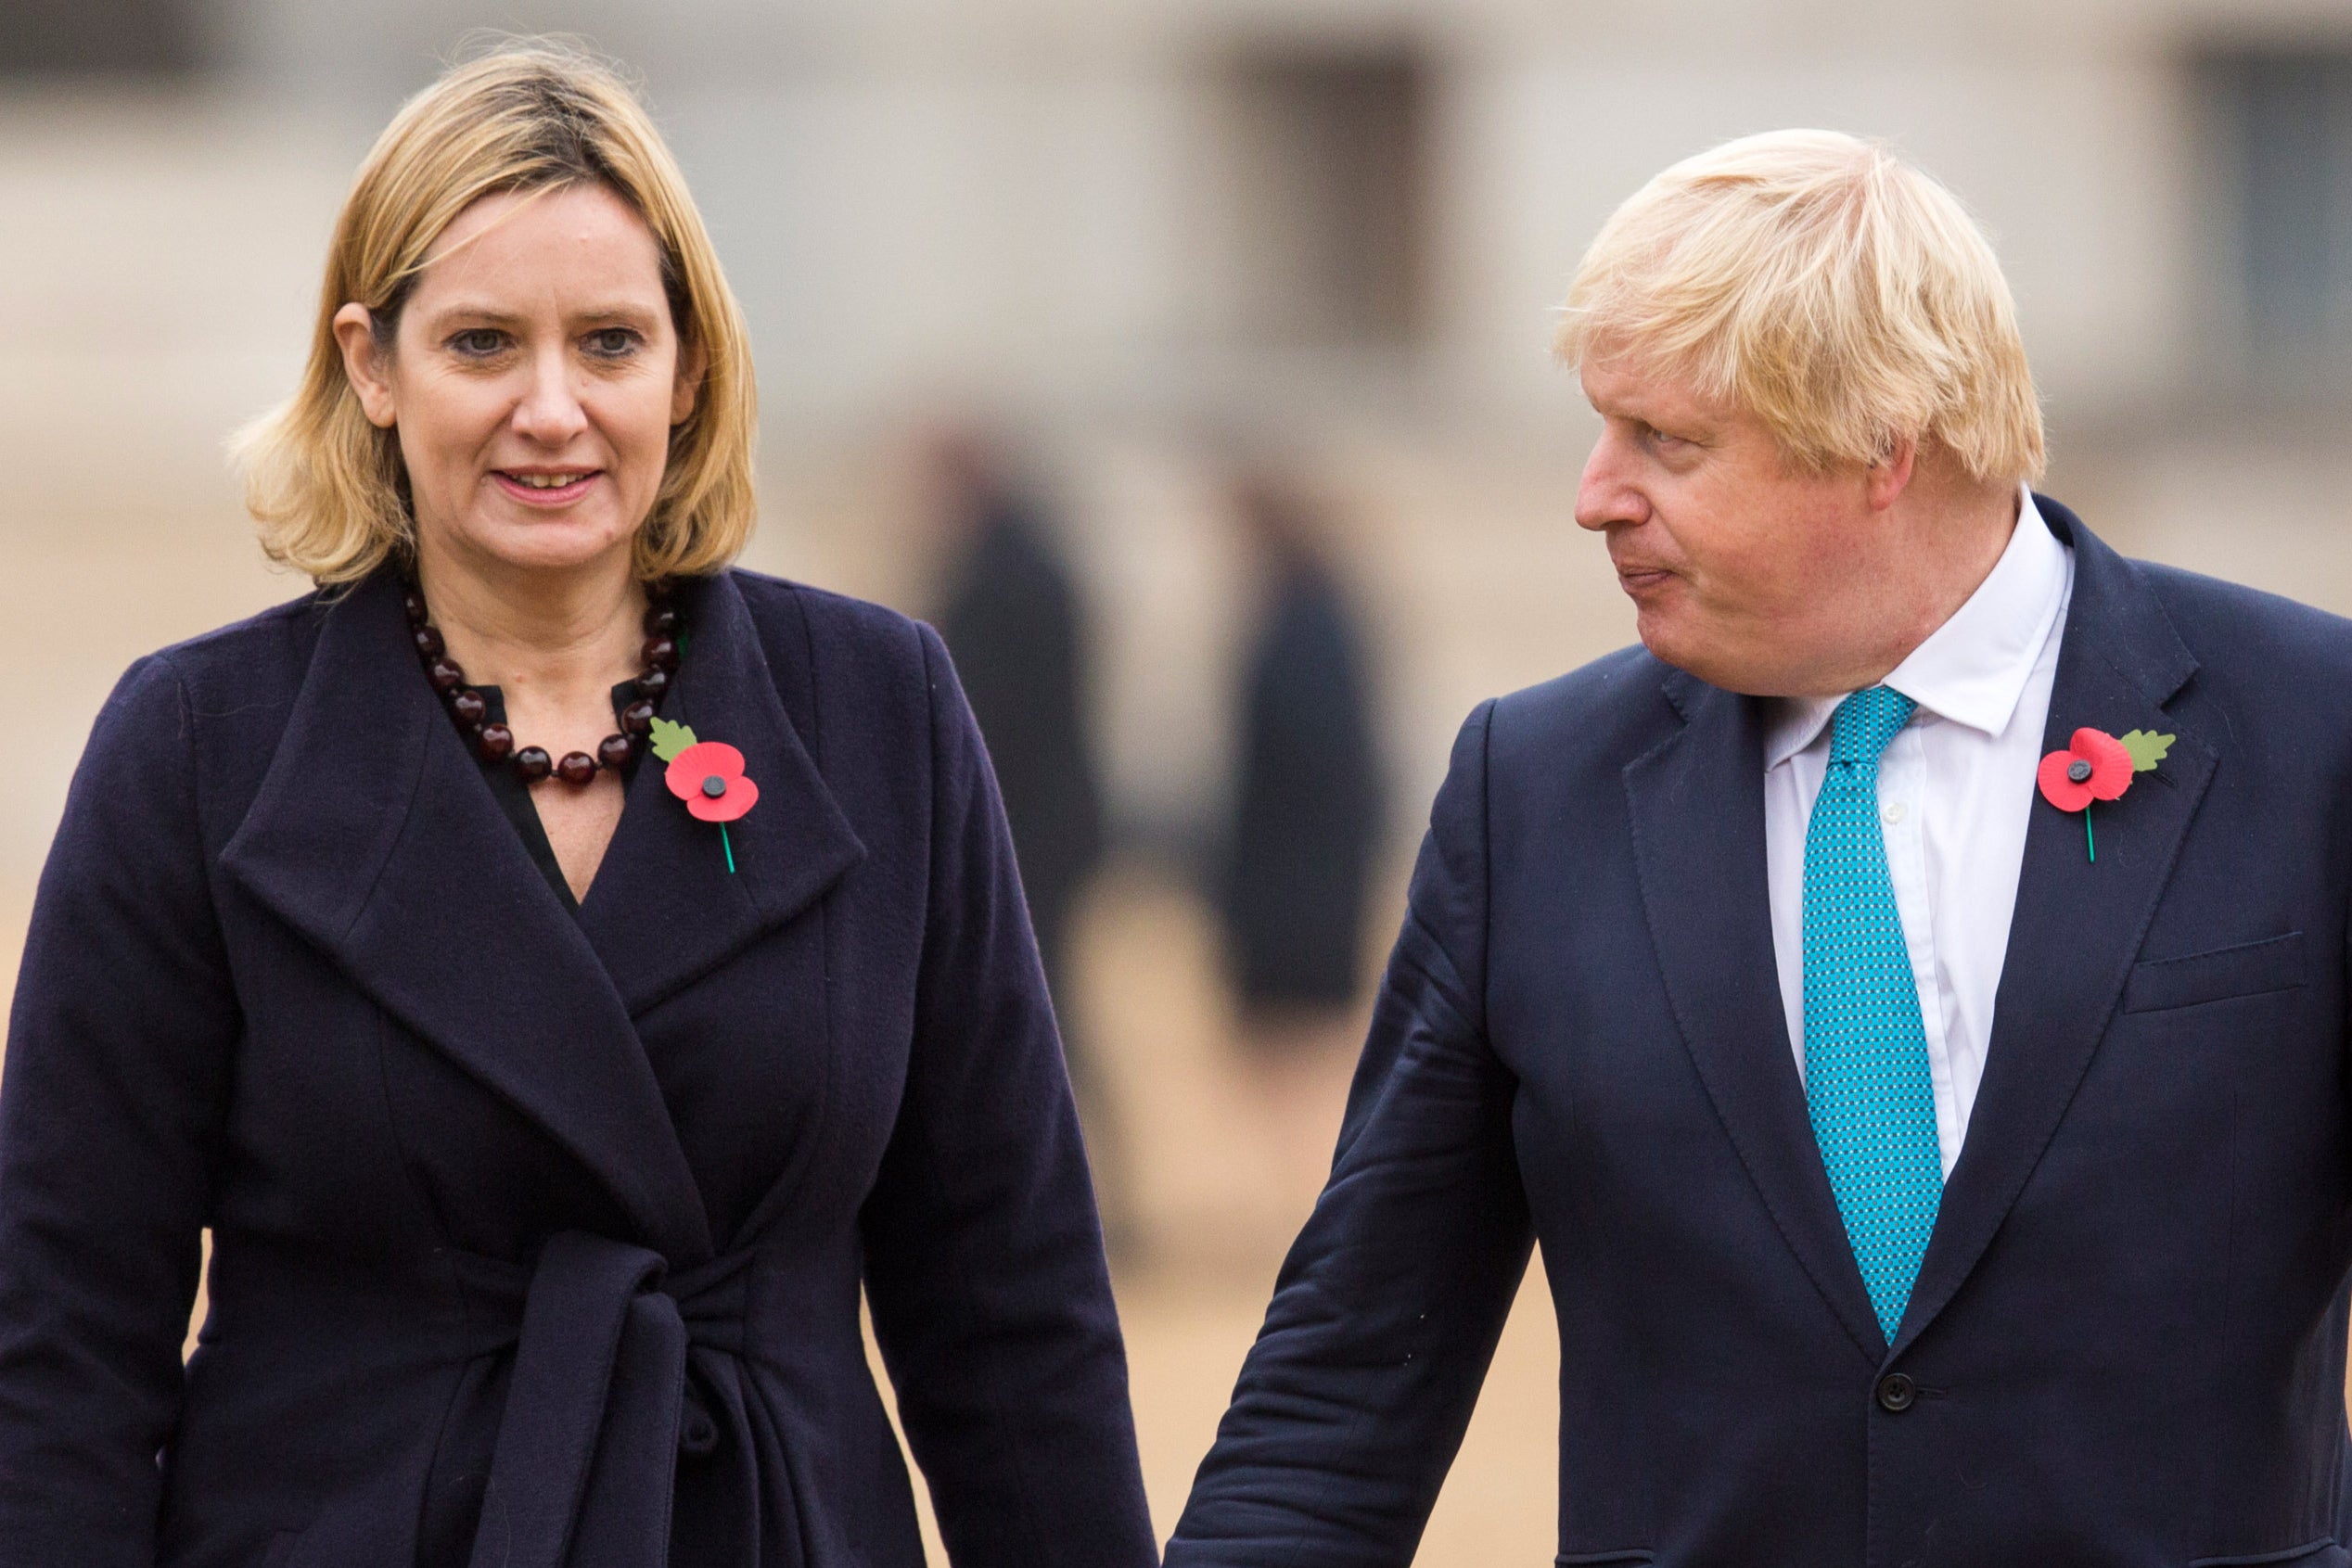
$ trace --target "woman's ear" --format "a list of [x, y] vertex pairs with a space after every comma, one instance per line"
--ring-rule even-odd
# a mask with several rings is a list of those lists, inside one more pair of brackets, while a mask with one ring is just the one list
[[686, 421], [697, 406], [703, 380], [708, 369], [709, 355], [698, 344], [682, 345], [678, 359], [677, 377], [673, 389], [671, 423], [673, 427]]
[[343, 359], [347, 378], [358, 398], [365, 417], [378, 428], [391, 428], [396, 421], [396, 403], [384, 356], [376, 341], [371, 312], [362, 304], [348, 302], [338, 311], [331, 325]]

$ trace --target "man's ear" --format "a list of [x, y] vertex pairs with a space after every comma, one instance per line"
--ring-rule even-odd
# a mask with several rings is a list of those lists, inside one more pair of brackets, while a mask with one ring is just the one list
[[709, 363], [708, 352], [698, 344], [682, 345], [678, 358], [670, 423], [673, 427], [685, 422], [696, 411]]
[[1883, 512], [1890, 507], [1905, 491], [1914, 474], [1918, 452], [1916, 438], [1903, 438], [1891, 442], [1886, 453], [1866, 471], [1866, 497], [1871, 509]]
[[362, 304], [348, 302], [338, 311], [331, 325], [341, 353], [347, 378], [358, 398], [365, 417], [378, 428], [391, 428], [396, 422], [396, 403], [384, 355], [376, 343], [372, 313]]

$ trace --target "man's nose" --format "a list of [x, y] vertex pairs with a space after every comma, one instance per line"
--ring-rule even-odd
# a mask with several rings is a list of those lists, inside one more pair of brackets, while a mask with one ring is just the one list
[[1580, 478], [1575, 504], [1575, 517], [1579, 527], [1597, 531], [1615, 524], [1638, 524], [1647, 519], [1648, 504], [1631, 478], [1625, 442], [1617, 433], [1604, 429], [1588, 458]]

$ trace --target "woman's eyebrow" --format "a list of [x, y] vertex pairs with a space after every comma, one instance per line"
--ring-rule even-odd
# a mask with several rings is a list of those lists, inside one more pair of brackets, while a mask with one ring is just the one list
[[[502, 327], [517, 327], [526, 325], [529, 318], [499, 305], [460, 299], [434, 307], [428, 318], [436, 325], [460, 320]], [[617, 301], [601, 303], [566, 312], [567, 322], [617, 322], [638, 325], [654, 321], [656, 312], [645, 304]]]
[[429, 319], [437, 325], [458, 319], [496, 326], [510, 327], [523, 325], [524, 317], [504, 308], [487, 303], [459, 300], [438, 306], [429, 312]]

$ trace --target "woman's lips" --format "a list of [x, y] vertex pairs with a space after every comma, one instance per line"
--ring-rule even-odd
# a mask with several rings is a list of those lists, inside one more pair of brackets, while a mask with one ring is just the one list
[[588, 471], [578, 474], [558, 484], [544, 483], [549, 475], [535, 474], [529, 476], [540, 483], [527, 482], [525, 478], [508, 471], [492, 470], [492, 477], [507, 495], [524, 504], [540, 507], [557, 507], [576, 502], [588, 491], [601, 476], [601, 471]]

